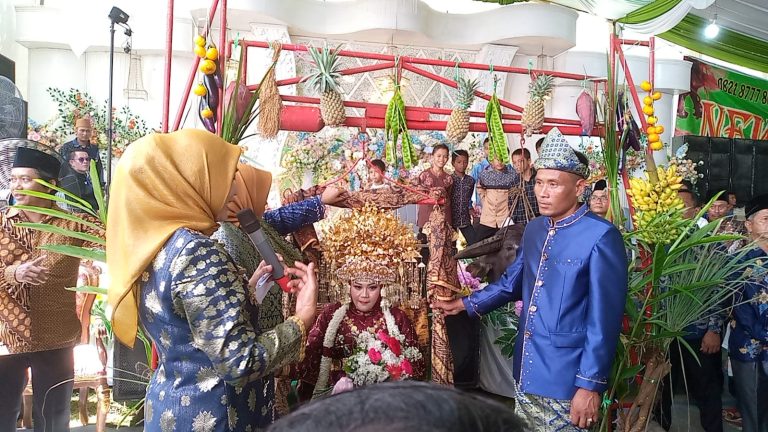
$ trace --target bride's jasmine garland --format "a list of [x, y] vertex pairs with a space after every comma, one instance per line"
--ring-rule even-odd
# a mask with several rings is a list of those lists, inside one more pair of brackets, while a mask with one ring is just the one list
[[[361, 386], [386, 381], [387, 379], [402, 380], [411, 377], [413, 373], [412, 362], [421, 359], [421, 354], [416, 347], [404, 346], [405, 338], [400, 331], [391, 312], [389, 301], [383, 300], [381, 306], [386, 326], [386, 331], [381, 330], [375, 335], [366, 330], [357, 336], [355, 352], [344, 363], [344, 370], [356, 386]], [[328, 349], [332, 348], [340, 326], [349, 308], [349, 303], [344, 303], [334, 314], [324, 336], [323, 347]], [[329, 382], [332, 359], [324, 355], [321, 359], [319, 373], [313, 397], [322, 396], [330, 390]]]

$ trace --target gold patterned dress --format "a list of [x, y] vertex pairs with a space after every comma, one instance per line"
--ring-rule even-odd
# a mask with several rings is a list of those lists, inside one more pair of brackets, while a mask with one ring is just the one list
[[145, 416], [145, 431], [250, 431], [265, 427], [269, 421], [270, 401], [264, 394], [265, 388], [261, 381], [262, 377], [297, 359], [302, 345], [302, 330], [298, 321], [292, 318], [261, 335], [252, 327], [246, 290], [247, 281], [219, 243], [200, 233], [182, 227], [174, 233], [141, 278], [139, 316], [142, 326], [156, 345], [159, 356], [159, 365], [147, 389]]

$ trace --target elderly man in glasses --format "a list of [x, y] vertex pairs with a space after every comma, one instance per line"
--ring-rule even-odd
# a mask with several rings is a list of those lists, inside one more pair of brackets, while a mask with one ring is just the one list
[[[93, 210], [98, 210], [98, 204], [94, 195], [93, 180], [90, 175], [90, 163], [91, 159], [87, 151], [81, 150], [74, 150], [69, 154], [68, 165], [68, 169], [64, 170], [65, 174], [59, 181], [62, 188], [81, 198], [87, 202]], [[74, 207], [67, 209], [76, 212], [83, 212], [81, 208]]]

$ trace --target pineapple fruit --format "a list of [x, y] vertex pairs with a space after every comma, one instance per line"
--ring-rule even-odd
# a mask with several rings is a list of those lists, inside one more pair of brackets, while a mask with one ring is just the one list
[[469, 130], [469, 124], [470, 118], [468, 110], [472, 103], [474, 98], [474, 94], [477, 89], [479, 84], [477, 79], [471, 79], [459, 77], [457, 81], [457, 95], [456, 106], [452, 111], [446, 127], [446, 137], [452, 144], [457, 144], [465, 138]]
[[320, 93], [320, 106], [321, 116], [325, 124], [329, 126], [337, 126], [343, 124], [346, 118], [341, 89], [338, 82], [341, 76], [339, 72], [340, 68], [340, 58], [337, 56], [340, 46], [335, 49], [331, 50], [327, 48], [322, 49], [311, 47], [308, 50], [313, 62], [314, 70], [307, 78], [307, 84], [312, 87]]
[[544, 123], [545, 113], [544, 101], [550, 98], [554, 79], [552, 76], [542, 74], [535, 77], [529, 85], [529, 99], [523, 111], [521, 122], [526, 136], [530, 137], [532, 134], [540, 131]]

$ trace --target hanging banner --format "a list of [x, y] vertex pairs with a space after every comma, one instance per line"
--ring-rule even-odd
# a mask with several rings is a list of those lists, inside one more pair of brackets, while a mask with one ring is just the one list
[[680, 95], [678, 104], [675, 135], [691, 135], [762, 140], [768, 140], [768, 81], [760, 79], [687, 57], [685, 60], [692, 61], [690, 92]]

